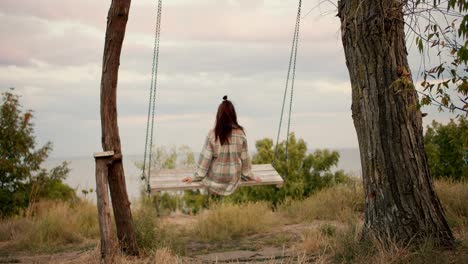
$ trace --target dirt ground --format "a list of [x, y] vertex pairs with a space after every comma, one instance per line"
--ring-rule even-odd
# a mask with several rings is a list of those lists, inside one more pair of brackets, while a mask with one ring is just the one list
[[[328, 224], [333, 225], [339, 228], [339, 224], [333, 222], [315, 221], [317, 222], [306, 224], [286, 224], [278, 228], [266, 233], [252, 235], [241, 239], [221, 243], [217, 243], [194, 241], [189, 240], [186, 246], [186, 256], [180, 256], [177, 261], [172, 260], [171, 262], [186, 263], [296, 263], [306, 263], [313, 262], [314, 256], [305, 255], [297, 245], [300, 243], [302, 235], [306, 229], [314, 228], [318, 228], [323, 224]], [[98, 241], [88, 241], [87, 243], [54, 253], [48, 254], [33, 254], [25, 252], [8, 252], [8, 243], [0, 243], [0, 263], [66, 263], [70, 264], [87, 263], [99, 263]], [[164, 218], [167, 223], [175, 224], [182, 227], [193, 225], [196, 221], [196, 217], [181, 215], [177, 215]], [[127, 260], [122, 263], [154, 263], [156, 260], [141, 259]]]

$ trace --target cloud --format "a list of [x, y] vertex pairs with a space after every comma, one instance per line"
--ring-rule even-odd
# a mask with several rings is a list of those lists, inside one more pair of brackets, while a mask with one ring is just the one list
[[[225, 93], [235, 103], [241, 124], [246, 127], [252, 148], [256, 139], [276, 136], [284, 89], [297, 5], [297, 1], [271, 0], [173, 0], [164, 3], [157, 97], [155, 138], [158, 145], [189, 145], [196, 151], [200, 148], [206, 133], [213, 124], [216, 109]], [[99, 110], [101, 67], [107, 12], [111, 1], [1, 0], [0, 5], [0, 30], [3, 36], [0, 54], [0, 91], [16, 86], [26, 108], [34, 108], [36, 129], [39, 142], [54, 141], [54, 156], [88, 155], [100, 149], [100, 121]], [[339, 31], [339, 20], [333, 16], [321, 16], [318, 8], [302, 20], [292, 118], [292, 130], [307, 141], [310, 147], [357, 147], [357, 142], [351, 118], [351, 91]], [[155, 0], [133, 1], [123, 47], [119, 74], [118, 99], [119, 128], [125, 153], [140, 153], [143, 148], [151, 72], [155, 7]], [[316, 4], [304, 2], [304, 13]]]

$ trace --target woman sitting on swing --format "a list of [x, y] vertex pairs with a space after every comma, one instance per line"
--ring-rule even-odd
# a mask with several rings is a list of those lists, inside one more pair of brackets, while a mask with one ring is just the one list
[[238, 124], [236, 112], [233, 104], [224, 95], [223, 102], [219, 105], [217, 113], [215, 128], [209, 132], [202, 151], [200, 155], [196, 171], [193, 178], [191, 177], [184, 178], [182, 181], [188, 183], [202, 181], [207, 188], [209, 193], [222, 196], [230, 195], [235, 191], [241, 180], [261, 181], [260, 177], [253, 177], [251, 170], [251, 162], [247, 145], [247, 139], [243, 127]]

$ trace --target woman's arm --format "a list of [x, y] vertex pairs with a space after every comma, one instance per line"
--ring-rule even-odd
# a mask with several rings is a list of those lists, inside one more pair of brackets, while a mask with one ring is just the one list
[[241, 176], [250, 179], [250, 180], [259, 182], [262, 180], [257, 177], [254, 177], [252, 172], [251, 169], [252, 165], [251, 164], [251, 160], [250, 156], [248, 152], [248, 147], [247, 138], [244, 137], [243, 140], [241, 156], [241, 166], [242, 164], [241, 171]]
[[200, 154], [196, 171], [194, 174], [194, 177], [193, 182], [198, 182], [203, 180], [206, 176], [210, 168], [213, 156], [213, 147], [210, 140], [211, 133], [208, 133], [201, 153]]

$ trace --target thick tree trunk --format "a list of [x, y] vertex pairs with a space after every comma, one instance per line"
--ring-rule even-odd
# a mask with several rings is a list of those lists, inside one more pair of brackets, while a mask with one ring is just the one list
[[[126, 28], [131, 0], [113, 0], [109, 9], [105, 42], [102, 71], [101, 88], [101, 115], [102, 137], [102, 144], [104, 151], [114, 151], [116, 156], [121, 156], [121, 147], [117, 119], [117, 89], [118, 71], [120, 63], [120, 56]], [[138, 255], [138, 248], [136, 243], [135, 234], [130, 207], [130, 203], [128, 198], [122, 161], [121, 159], [112, 163], [109, 167], [109, 185], [117, 231], [117, 236], [119, 240], [121, 249], [128, 254], [134, 255]]]
[[339, 0], [339, 15], [341, 22], [341, 31], [347, 66], [350, 75], [352, 90], [352, 114], [359, 142], [365, 197], [365, 216], [364, 235], [372, 235], [383, 242], [407, 243], [433, 237], [439, 245], [451, 246], [454, 240], [450, 229], [446, 221], [444, 213], [433, 187], [424, 150], [422, 120], [422, 116], [417, 106], [418, 98], [412, 82], [407, 59], [402, 8], [404, 1], [392, 0]]

